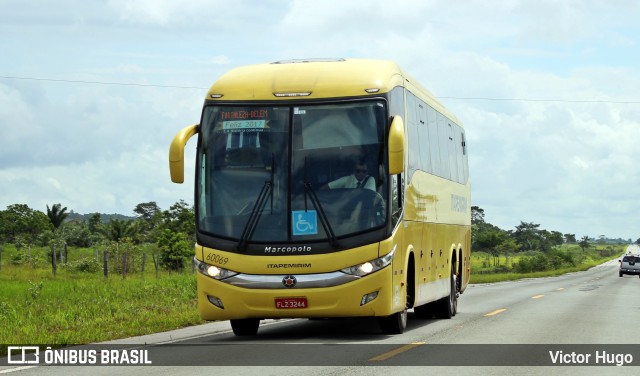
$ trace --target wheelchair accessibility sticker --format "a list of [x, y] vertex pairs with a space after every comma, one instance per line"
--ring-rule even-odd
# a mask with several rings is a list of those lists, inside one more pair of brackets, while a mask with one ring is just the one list
[[307, 211], [292, 211], [292, 221], [293, 235], [313, 235], [318, 234], [317, 223], [317, 214], [315, 210], [309, 210]]

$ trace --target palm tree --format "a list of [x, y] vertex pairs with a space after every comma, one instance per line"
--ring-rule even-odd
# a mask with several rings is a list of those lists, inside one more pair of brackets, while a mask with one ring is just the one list
[[108, 239], [113, 241], [118, 242], [124, 238], [128, 237], [132, 238], [135, 234], [136, 229], [133, 225], [134, 222], [122, 220], [115, 219], [111, 219], [108, 224], [105, 230], [105, 235]]
[[592, 246], [591, 245], [589, 242], [589, 238], [588, 236], [584, 236], [578, 244], [580, 248], [581, 248], [583, 252], [588, 248]]
[[62, 208], [60, 203], [53, 205], [51, 210], [47, 204], [47, 215], [50, 221], [56, 230], [60, 227], [69, 214], [66, 213], [67, 207]]

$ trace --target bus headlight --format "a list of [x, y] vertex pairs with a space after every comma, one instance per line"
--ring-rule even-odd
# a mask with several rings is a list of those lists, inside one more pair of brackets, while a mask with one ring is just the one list
[[196, 265], [197, 270], [202, 274], [208, 277], [213, 278], [217, 280], [222, 280], [236, 275], [239, 273], [222, 268], [218, 266], [211, 265], [200, 261], [195, 258], [194, 257], [194, 261]]
[[361, 264], [352, 266], [347, 268], [341, 269], [342, 272], [348, 274], [361, 277], [377, 271], [384, 268], [390, 264], [393, 258], [395, 247], [389, 254], [371, 261], [366, 262]]

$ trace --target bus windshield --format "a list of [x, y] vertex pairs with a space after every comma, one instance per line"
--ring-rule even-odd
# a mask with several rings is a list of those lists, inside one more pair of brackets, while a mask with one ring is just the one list
[[213, 105], [205, 107], [201, 124], [201, 143], [198, 149], [197, 196], [198, 230], [214, 236], [251, 243], [306, 243], [316, 241], [326, 241], [364, 232], [385, 225], [387, 218], [387, 176], [384, 165], [384, 141], [386, 118], [385, 102], [376, 100], [343, 103], [278, 106], [241, 106]]

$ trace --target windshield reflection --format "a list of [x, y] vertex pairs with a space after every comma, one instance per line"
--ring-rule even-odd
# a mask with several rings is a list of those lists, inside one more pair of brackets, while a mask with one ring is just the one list
[[387, 174], [384, 168], [385, 107], [382, 100], [336, 104], [267, 107], [239, 106], [205, 106], [201, 127], [201, 138], [198, 153], [197, 193], [198, 229], [213, 236], [239, 240], [242, 246], [254, 242], [272, 243], [283, 242], [335, 241], [341, 237], [370, 230], [384, 225], [386, 220]]

